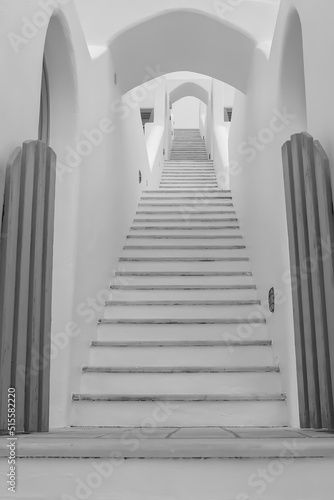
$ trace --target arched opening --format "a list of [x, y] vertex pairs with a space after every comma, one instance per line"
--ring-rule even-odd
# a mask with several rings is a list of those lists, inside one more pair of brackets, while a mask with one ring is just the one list
[[196, 97], [190, 96], [186, 96], [174, 102], [172, 109], [174, 125], [174, 129], [199, 129], [200, 123], [199, 119], [200, 117], [200, 101]]
[[[67, 398], [66, 390], [69, 378], [66, 368], [67, 364], [66, 360], [67, 352], [61, 352], [55, 341], [56, 335], [64, 331], [66, 319], [72, 316], [72, 301], [75, 278], [75, 267], [73, 261], [75, 253], [75, 240], [74, 236], [76, 224], [75, 215], [76, 185], [74, 179], [75, 175], [70, 175], [67, 159], [69, 147], [75, 143], [77, 119], [77, 74], [71, 39], [70, 31], [66, 18], [60, 11], [51, 17], [46, 35], [44, 51], [44, 71], [42, 93], [41, 123], [40, 130], [44, 137], [48, 129], [49, 144], [57, 156], [56, 192], [55, 200], [53, 266], [52, 301], [52, 321], [51, 344], [57, 355], [51, 355], [50, 398], [50, 426], [59, 426], [58, 417], [59, 407], [67, 407], [63, 400]], [[49, 96], [48, 103], [45, 99]]]
[[294, 129], [291, 133], [307, 129], [307, 119], [306, 96], [304, 61], [303, 40], [302, 27], [298, 12], [294, 9], [290, 15], [285, 34], [284, 45], [282, 53], [282, 58], [280, 72], [280, 82], [279, 89], [280, 93], [279, 100], [284, 107], [285, 105], [289, 113], [294, 114], [296, 118], [292, 121], [291, 125]]
[[255, 39], [240, 28], [233, 26], [207, 14], [181, 9], [176, 12], [166, 12], [129, 28], [118, 35], [110, 41], [110, 50], [114, 61], [118, 84], [122, 94], [158, 76], [179, 71], [188, 71], [209, 76], [227, 83], [246, 94], [253, 53], [256, 45]]
[[203, 87], [192, 82], [187, 82], [180, 85], [173, 90], [170, 94], [170, 100], [171, 104], [175, 103], [179, 100], [185, 97], [191, 96], [198, 99], [207, 105], [209, 101], [209, 95], [207, 91]]
[[46, 36], [44, 54], [44, 64], [43, 71], [46, 77], [46, 68], [47, 70], [47, 76], [49, 99], [49, 114], [50, 122], [49, 127], [50, 141], [50, 145], [56, 152], [59, 160], [62, 161], [61, 154], [66, 151], [66, 146], [70, 144], [75, 132], [76, 116], [76, 70], [74, 65], [73, 50], [71, 46], [70, 32], [66, 20], [63, 15], [57, 14], [52, 17], [50, 21]]

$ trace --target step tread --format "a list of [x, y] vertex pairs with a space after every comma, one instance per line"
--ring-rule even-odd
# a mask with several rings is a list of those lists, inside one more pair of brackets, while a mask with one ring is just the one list
[[[185, 223], [185, 218], [183, 213], [182, 217], [178, 218], [166, 219], [168, 218], [162, 219], [147, 219], [135, 218], [134, 221], [136, 223], [152, 223], [156, 222], [161, 223]], [[218, 219], [210, 218], [196, 218], [190, 219], [190, 217], [187, 221], [187, 223], [201, 222], [206, 223], [221, 222], [236, 222], [239, 220], [236, 218], [222, 218]]]
[[242, 235], [191, 235], [193, 236], [187, 235], [154, 235], [128, 235], [126, 239], [171, 239], [190, 240], [195, 239], [204, 240], [229, 239], [243, 239]]
[[262, 305], [260, 300], [197, 300], [177, 300], [151, 301], [147, 300], [139, 301], [138, 300], [134, 301], [120, 301], [116, 300], [114, 301], [108, 301], [104, 304], [108, 307], [117, 306], [127, 306], [131, 307], [136, 306], [164, 306], [168, 307], [175, 306], [234, 306], [241, 305], [239, 306], [250, 305]]
[[158, 190], [143, 190], [142, 193], [147, 194], [156, 193], [160, 193], [169, 192], [167, 193], [173, 192], [177, 193], [186, 192], [186, 193], [190, 192], [213, 193], [220, 193], [222, 194], [227, 193], [231, 193], [231, 191], [229, 190], [216, 189], [212, 189], [194, 190], [196, 189], [188, 190], [181, 190], [183, 189], [171, 191], [165, 191], [160, 189]]
[[81, 369], [83, 373], [109, 373], [132, 374], [160, 374], [180, 374], [184, 373], [188, 374], [205, 373], [279, 373], [281, 369], [277, 366], [268, 366], [262, 367], [258, 366], [254, 367], [216, 367], [212, 366], [208, 367], [199, 366], [195, 367], [184, 366], [174, 367], [176, 366], [168, 367], [154, 367], [150, 366], [146, 367], [137, 367], [131, 366], [127, 367], [103, 366], [85, 366]]
[[236, 229], [240, 229], [240, 226], [236, 225], [221, 225], [219, 226], [181, 226], [177, 227], [169, 226], [132, 226], [131, 229], [132, 231], [149, 230], [156, 230], [173, 231], [177, 230], [177, 231], [206, 230], [204, 231], [210, 230], [231, 229], [235, 230]]
[[182, 246], [178, 245], [173, 246], [171, 245], [167, 246], [163, 245], [159, 246], [138, 246], [134, 245], [132, 246], [128, 245], [123, 247], [124, 250], [193, 250], [191, 251], [200, 250], [242, 250], [246, 249], [246, 245], [237, 245], [215, 246]]
[[188, 341], [165, 341], [129, 341], [125, 342], [113, 341], [91, 341], [91, 347], [96, 348], [150, 348], [163, 347], [165, 348], [182, 347], [186, 348], [191, 347], [262, 347], [272, 347], [273, 343], [271, 340], [258, 340], [250, 341], [252, 340], [238, 341], [209, 341], [205, 340], [201, 341], [200, 340]]
[[192, 272], [180, 271], [176, 272], [172, 271], [168, 271], [164, 272], [160, 271], [126, 271], [120, 271], [115, 273], [116, 276], [145, 276], [164, 277], [168, 276], [187, 277], [199, 277], [203, 276], [220, 277], [235, 277], [246, 276], [251, 277], [253, 276], [252, 272], [242, 271], [238, 272], [236, 271], [214, 272]]
[[74, 401], [99, 401], [114, 402], [159, 401], [173, 401], [180, 402], [184, 401], [191, 402], [220, 402], [229, 401], [233, 402], [246, 401], [286, 401], [286, 395], [282, 393], [283, 394], [256, 394], [234, 395], [222, 395], [224, 394], [210, 395], [197, 395], [187, 394], [181, 395], [177, 394], [163, 395], [128, 395], [124, 396], [108, 394], [73, 394], [72, 399]]
[[256, 285], [216, 285], [218, 286], [210, 285], [148, 285], [111, 285], [109, 289], [116, 290], [144, 290], [148, 291], [153, 290], [159, 291], [170, 290], [176, 291], [180, 290], [183, 291], [204, 290], [202, 291], [215, 290], [217, 291], [222, 290], [256, 290]]
[[140, 257], [136, 258], [128, 257], [121, 257], [119, 262], [180, 262], [249, 262], [249, 258], [245, 257], [193, 257], [195, 258], [189, 257], [146, 257]]
[[154, 319], [150, 320], [146, 319], [100, 319], [99, 322], [100, 325], [233, 325], [246, 324], [250, 325], [255, 324], [266, 324], [266, 318], [250, 319], [231, 318], [229, 319], [208, 319]]

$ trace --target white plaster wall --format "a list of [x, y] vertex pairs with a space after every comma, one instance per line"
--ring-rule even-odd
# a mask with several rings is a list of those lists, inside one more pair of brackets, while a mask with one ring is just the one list
[[[51, 397], [51, 426], [63, 426], [69, 424], [68, 415], [71, 392], [79, 390], [80, 370], [88, 358], [89, 341], [96, 336], [96, 325], [102, 310], [101, 304], [107, 299], [108, 281], [116, 267], [121, 248], [134, 215], [140, 193], [150, 174], [138, 106], [138, 95], [126, 103], [120, 104], [121, 95], [114, 81], [113, 63], [105, 47], [91, 47], [90, 54], [72, 1], [62, 0], [56, 12], [45, 12], [38, 1], [19, 0], [11, 3], [1, 2], [2, 17], [0, 25], [1, 48], [1, 66], [6, 69], [1, 80], [0, 106], [2, 119], [0, 125], [0, 161], [2, 174], [11, 151], [25, 140], [37, 139], [42, 65], [44, 46], [50, 15], [54, 15], [45, 46], [50, 79], [51, 109], [51, 144], [58, 156], [57, 174], [53, 301]], [[8, 37], [12, 33], [11, 40], [20, 42], [15, 53]], [[138, 174], [140, 168], [143, 174], [143, 185], [139, 185]], [[41, 26], [29, 25], [36, 19]]]
[[[149, 174], [148, 158], [138, 110], [138, 101], [131, 105], [118, 102], [111, 111], [110, 106], [123, 92], [144, 81], [149, 64], [154, 71], [171, 72], [185, 64], [187, 51], [179, 51], [181, 38], [174, 38], [175, 45], [163, 44], [163, 29], [157, 42], [151, 51], [153, 35], [158, 26], [167, 30], [176, 18], [173, 14], [152, 24], [149, 31], [145, 25], [112, 44], [113, 61], [103, 45], [127, 26], [173, 9], [197, 9], [197, 15], [189, 18], [185, 12], [179, 14], [177, 28], [184, 38], [184, 21], [189, 20], [188, 42], [193, 42], [199, 26], [210, 36], [195, 44], [196, 53], [187, 68], [224, 79], [237, 87], [230, 141], [230, 167], [237, 165], [231, 184], [238, 213], [251, 255], [261, 298], [266, 302], [268, 289], [273, 286], [281, 290], [285, 299], [269, 322], [291, 407], [291, 422], [297, 425], [296, 386], [291, 294], [287, 283], [282, 282], [283, 273], [289, 269], [286, 221], [280, 148], [290, 134], [306, 126], [305, 115], [299, 111], [296, 118], [250, 161], [242, 144], [268, 126], [275, 115], [291, 102], [290, 85], [279, 87], [284, 50], [285, 29], [292, 7], [298, 9], [302, 24], [306, 85], [307, 127], [309, 132], [322, 143], [333, 165], [334, 153], [332, 130], [334, 71], [331, 64], [333, 43], [332, 22], [334, 6], [326, 0], [282, 0], [273, 45], [271, 41], [279, 1], [265, 3], [248, 0], [221, 19], [211, 3], [200, 0], [172, 0], [167, 7], [164, 0], [144, 0], [140, 3], [130, 0], [120, 3], [115, 0], [81, 0], [76, 2], [87, 37], [96, 46], [90, 50], [97, 56], [91, 59], [73, 3], [63, 1], [58, 13], [65, 45], [63, 57], [60, 41], [49, 47], [54, 53], [54, 70], [59, 63], [59, 79], [70, 72], [70, 102], [62, 109], [55, 108], [52, 142], [61, 163], [66, 163], [67, 146], [77, 147], [84, 134], [99, 126], [103, 118], [110, 118], [115, 124], [115, 130], [104, 139], [57, 188], [57, 202], [55, 268], [55, 305], [53, 316], [53, 338], [64, 332], [70, 322], [77, 321], [81, 334], [76, 336], [71, 348], [59, 349], [53, 364], [52, 412], [54, 425], [65, 425], [71, 388], [78, 387], [80, 367], [88, 351], [88, 341], [94, 335], [100, 304], [94, 303], [115, 266], [141, 190], [138, 181], [138, 168], [142, 167], [145, 184]], [[21, 33], [24, 18], [31, 19], [41, 9], [37, 0], [1, 2], [1, 60], [3, 69], [0, 92], [0, 155], [1, 173], [12, 150], [24, 140], [37, 138], [42, 58], [47, 25], [41, 26], [14, 54], [8, 39], [9, 32]], [[208, 125], [213, 103], [212, 99], [206, 116]], [[82, 317], [76, 313], [79, 306], [87, 311]], [[212, 138], [208, 132], [208, 149], [212, 148]], [[118, 75], [118, 85], [113, 84], [115, 70]], [[147, 58], [138, 58], [140, 53], [148, 54]], [[253, 49], [257, 44], [258, 48], [253, 58]]]
[[235, 89], [233, 87], [213, 79], [212, 93], [211, 97], [213, 104], [213, 113], [212, 122], [213, 132], [212, 145], [214, 165], [220, 187], [226, 190], [230, 190], [229, 154], [229, 138], [231, 122], [224, 122], [224, 108], [231, 107], [233, 108], [235, 93]]
[[[290, 268], [281, 153], [281, 147], [291, 134], [306, 130], [322, 143], [329, 157], [333, 169], [334, 152], [331, 119], [334, 109], [334, 99], [332, 90], [334, 82], [334, 71], [331, 63], [330, 48], [334, 44], [331, 22], [334, 12], [334, 6], [325, 0], [306, 2], [298, 0], [284, 0], [282, 4], [272, 47], [267, 45], [269, 59], [259, 52], [255, 58], [247, 96], [237, 93], [230, 142], [230, 167], [236, 172], [231, 177], [231, 184], [240, 222], [251, 252], [256, 281], [262, 301], [266, 304], [269, 289], [274, 286], [280, 296], [275, 315], [269, 315], [270, 334], [274, 339], [274, 346], [281, 365], [284, 385], [290, 404], [291, 423], [298, 425], [298, 413], [293, 401], [297, 401], [294, 342], [291, 292], [287, 277]], [[295, 22], [294, 9], [299, 11], [302, 27], [306, 96], [306, 114], [303, 108], [303, 84], [299, 76], [302, 72], [302, 55], [298, 49], [298, 26]], [[250, 137], [269, 137], [260, 131], [273, 125], [282, 130], [274, 132], [272, 141], [267, 144], [260, 143], [261, 151], [255, 151], [253, 146], [246, 146]], [[285, 119], [272, 120], [285, 110], [290, 115]], [[289, 38], [290, 43], [285, 51], [285, 40]]]

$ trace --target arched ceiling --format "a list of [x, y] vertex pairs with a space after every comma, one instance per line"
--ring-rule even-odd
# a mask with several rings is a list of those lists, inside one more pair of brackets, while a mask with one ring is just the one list
[[117, 73], [120, 90], [124, 93], [152, 78], [149, 70], [164, 74], [180, 71], [191, 71], [212, 77], [225, 82], [245, 93], [255, 48], [266, 42], [270, 43], [273, 36], [280, 0], [209, 0], [143, 0], [75, 0], [77, 8], [88, 43], [92, 45], [109, 45]]
[[161, 75], [178, 71], [189, 71], [206, 75], [225, 82], [245, 93], [247, 89], [248, 79], [255, 45], [255, 41], [251, 36], [227, 23], [223, 24], [220, 20], [196, 12], [186, 11], [178, 11], [163, 14], [145, 21], [126, 30], [116, 37], [110, 43], [110, 49], [113, 59], [121, 92], [125, 93], [149, 80], [152, 70]]

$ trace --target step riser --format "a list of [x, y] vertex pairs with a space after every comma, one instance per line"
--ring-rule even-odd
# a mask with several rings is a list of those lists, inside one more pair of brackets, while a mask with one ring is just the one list
[[170, 235], [158, 237], [155, 237], [151, 234], [150, 237], [136, 237], [136, 235], [131, 235], [131, 237], [128, 237], [126, 241], [126, 245], [164, 246], [168, 245], [175, 246], [189, 246], [189, 247], [201, 245], [217, 245], [221, 246], [228, 245], [240, 245], [244, 244], [242, 237], [239, 235], [227, 237], [219, 237], [215, 238], [207, 237], [194, 238], [190, 235], [186, 235], [186, 237], [181, 238], [176, 236]]
[[233, 225], [237, 225], [240, 223], [232, 217], [233, 220], [229, 220], [230, 218], [226, 216], [226, 219], [206, 220], [203, 221], [203, 219], [194, 221], [184, 215], [177, 222], [171, 219], [167, 219], [167, 222], [163, 220], [154, 220], [146, 219], [134, 220], [133, 225], [135, 227], [141, 227], [144, 225], [165, 228], [166, 226], [176, 228], [183, 227], [188, 224], [190, 227], [197, 226], [206, 228], [208, 225], [212, 224], [224, 227], [224, 225], [229, 226]]
[[167, 426], [186, 427], [201, 426], [205, 427], [210, 425], [215, 426], [286, 426], [288, 421], [285, 402], [256, 402], [228, 402], [206, 403], [172, 403], [173, 406], [162, 403], [148, 402], [126, 403], [116, 403], [100, 402], [96, 403], [86, 402], [80, 402], [72, 404], [72, 425], [79, 426], [142, 426], [144, 422], [151, 422], [155, 415], [162, 420], [161, 426]]
[[155, 227], [145, 226], [146, 227], [150, 227], [150, 229], [146, 229], [136, 228], [130, 230], [130, 235], [139, 236], [167, 236], [182, 236], [186, 235], [191, 237], [193, 236], [202, 237], [209, 236], [213, 236], [230, 237], [237, 236], [242, 237], [240, 229], [233, 229], [235, 226], [218, 229], [211, 229], [205, 228], [195, 229], [188, 226], [184, 226], [184, 229], [175, 228], [169, 229], [156, 229]]
[[143, 374], [139, 373], [133, 374], [125, 374], [83, 373], [81, 381], [81, 393], [88, 394], [138, 395], [145, 394], [154, 396], [156, 394], [187, 394], [191, 395], [202, 394], [225, 394], [230, 395], [259, 394], [276, 394], [281, 392], [281, 387], [279, 374], [275, 373], [225, 373], [165, 374]]
[[124, 347], [119, 348], [99, 347], [92, 347], [90, 350], [90, 366], [114, 366], [125, 367], [130, 366], [143, 367], [147, 366], [158, 367], [185, 366], [193, 367], [200, 366], [215, 367], [219, 366], [224, 367], [233, 367], [237, 366], [244, 367], [260, 366], [261, 367], [272, 366], [274, 362], [273, 352], [271, 347], [219, 347], [213, 347], [144, 347], [140, 348]]
[[177, 180], [173, 181], [169, 180], [167, 181], [162, 180], [160, 184], [161, 189], [162, 188], [166, 187], [179, 188], [177, 187], [191, 188], [195, 187], [196, 188], [205, 188], [209, 187], [217, 188], [218, 186], [217, 181], [204, 181], [204, 182], [200, 180]]
[[147, 211], [137, 212], [135, 220], [143, 219], [153, 221], [162, 221], [166, 222], [172, 218], [181, 221], [187, 220], [191, 221], [195, 219], [196, 220], [200, 218], [204, 219], [207, 218], [211, 220], [214, 220], [215, 224], [220, 221], [223, 221], [232, 217], [236, 217], [236, 213], [232, 210], [228, 210], [224, 213], [219, 212], [217, 213], [210, 213], [210, 210], [206, 213], [201, 211], [195, 212], [187, 212], [177, 211], [171, 213], [169, 212], [162, 213], [164, 212], [155, 213], [154, 211], [148, 212]]
[[110, 296], [110, 300], [156, 300], [162, 301], [163, 300], [202, 300], [204, 295], [206, 300], [257, 300], [257, 290], [174, 290], [159, 290], [153, 289], [155, 290], [112, 290]]
[[246, 319], [251, 318], [253, 314], [259, 314], [260, 306], [253, 305], [251, 306], [201, 306], [197, 305], [195, 306], [118, 306], [106, 307], [104, 311], [104, 318], [107, 319], [185, 319], [237, 319], [241, 318]]
[[163, 214], [173, 212], [173, 214], [178, 213], [180, 217], [190, 218], [191, 216], [196, 217], [200, 214], [206, 216], [206, 213], [217, 212], [221, 215], [230, 214], [230, 212], [235, 212], [233, 208], [233, 204], [229, 203], [219, 204], [212, 205], [212, 203], [205, 203], [202, 201], [198, 202], [180, 205], [175, 203], [143, 203], [139, 205], [138, 214], [154, 212], [153, 213]]
[[147, 198], [164, 198], [168, 195], [168, 198], [174, 197], [178, 198], [180, 197], [185, 198], [199, 198], [203, 199], [220, 198], [222, 199], [227, 198], [232, 201], [232, 194], [228, 191], [223, 191], [219, 189], [214, 188], [206, 190], [192, 189], [185, 189], [165, 190], [161, 189], [157, 191], [144, 191], [142, 194], [142, 199]]
[[181, 203], [169, 202], [164, 202], [163, 200], [159, 202], [140, 202], [138, 209], [144, 211], [150, 210], [155, 211], [159, 210], [164, 211], [174, 211], [178, 210], [182, 213], [194, 212], [206, 210], [215, 211], [233, 210], [233, 203], [226, 201], [210, 201], [199, 198], [198, 200], [187, 201]]
[[176, 286], [187, 285], [220, 285], [224, 286], [233, 285], [253, 285], [254, 281], [252, 276], [162, 276], [147, 276], [117, 275], [111, 284], [127, 286], [130, 285], [134, 286], [139, 285], [172, 285]]
[[165, 258], [171, 257], [182, 258], [190, 258], [194, 257], [199, 258], [234, 258], [247, 258], [247, 252], [241, 249], [239, 250], [194, 250], [188, 249], [184, 250], [172, 249], [164, 250], [166, 249], [151, 250], [147, 249], [141, 250], [136, 249], [132, 250], [123, 250], [122, 256], [126, 258], [160, 258], [158, 257]]
[[259, 324], [250, 324], [248, 325], [99, 325], [97, 339], [101, 341], [170, 341], [174, 340], [183, 341], [195, 341], [200, 340], [225, 341], [262, 340], [268, 340], [267, 326]]
[[119, 269], [123, 272], [142, 272], [146, 271], [159, 272], [176, 272], [180, 271], [187, 272], [250, 272], [250, 266], [249, 262], [187, 262], [177, 261], [175, 262], [120, 262]]

